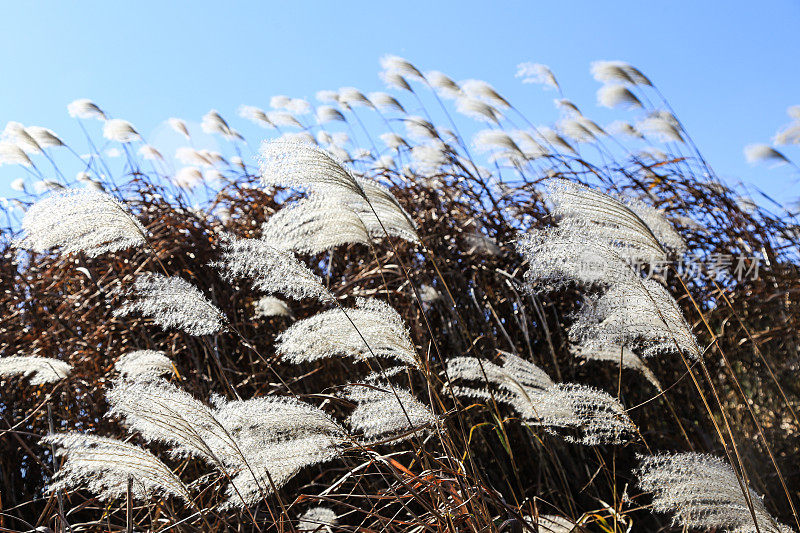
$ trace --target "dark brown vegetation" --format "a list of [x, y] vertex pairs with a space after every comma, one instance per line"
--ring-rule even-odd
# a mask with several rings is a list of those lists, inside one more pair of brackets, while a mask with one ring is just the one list
[[[523, 530], [522, 517], [544, 514], [580, 519], [586, 531], [670, 531], [669, 518], [651, 513], [632, 473], [639, 453], [697, 450], [721, 455], [735, 443], [747, 481], [783, 523], [795, 524], [790, 503], [800, 497], [798, 343], [800, 322], [798, 225], [788, 216], [742, 205], [731, 190], [703, 176], [709, 169], [695, 158], [672, 156], [659, 162], [635, 157], [597, 167], [574, 155], [566, 162], [559, 155], [533, 172], [520, 168], [499, 192], [467, 166], [452, 165], [446, 174], [408, 177], [390, 169], [369, 174], [387, 184], [416, 222], [423, 246], [389, 238], [370, 249], [356, 244], [304, 259], [346, 306], [357, 296], [374, 296], [387, 301], [404, 317], [427, 370], [397, 379], [428, 400], [444, 421], [444, 433], [410, 440], [400, 447], [376, 445], [381, 461], [353, 451], [343, 459], [307, 469], [259, 506], [247, 511], [218, 511], [224, 479], [211, 477], [195, 501], [205, 516], [167, 501], [136, 502], [131, 516], [137, 530], [293, 530], [292, 521], [308, 507], [322, 503], [338, 512], [341, 531]], [[0, 396], [0, 528], [12, 530], [61, 525], [58, 497], [44, 490], [54, 468], [50, 450], [38, 440], [51, 431], [75, 430], [126, 439], [127, 431], [107, 413], [104, 396], [118, 357], [133, 349], [163, 349], [175, 362], [178, 374], [170, 378], [198, 398], [228, 394], [210, 348], [218, 352], [226, 378], [242, 398], [292, 393], [341, 417], [352, 407], [334, 393], [369, 370], [364, 364], [336, 358], [305, 365], [288, 365], [272, 358], [275, 337], [291, 323], [289, 318], [252, 319], [256, 294], [246, 282], [226, 283], [209, 263], [218, 258], [221, 233], [258, 238], [262, 222], [293, 197], [291, 192], [265, 190], [249, 170], [232, 177], [204, 209], [195, 211], [143, 174], [134, 171], [118, 193], [150, 232], [152, 247], [97, 256], [19, 253], [12, 245], [12, 230], [2, 232], [0, 263], [0, 355], [33, 354], [66, 360], [75, 367], [71, 377], [53, 386], [31, 386], [21, 379], [5, 379]], [[533, 296], [521, 287], [525, 265], [514, 244], [519, 232], [554, 224], [540, 194], [542, 181], [553, 176], [592, 183], [598, 188], [641, 198], [664, 211], [687, 241], [689, 251], [711, 261], [718, 256], [762, 256], [758, 279], [717, 279], [706, 269], [691, 277], [670, 269], [666, 279], [705, 351], [689, 374], [680, 358], [667, 356], [647, 361], [666, 391], [662, 395], [639, 374], [605, 363], [580, 361], [569, 354], [565, 331], [584, 294], [570, 286]], [[514, 352], [546, 370], [555, 380], [591, 384], [619, 397], [642, 434], [624, 446], [580, 446], [514, 421], [514, 414], [498, 406], [457, 402], [444, 392], [443, 360], [460, 354], [495, 359], [499, 351]], [[162, 329], [141, 317], [115, 318], [112, 313], [137, 273], [163, 269], [200, 287], [265, 360], [227, 331], [205, 339]], [[81, 491], [63, 495], [63, 514], [74, 531], [125, 530], [126, 501], [107, 506]], [[195, 460], [166, 460], [187, 481], [208, 474]], [[299, 320], [322, 310], [317, 302], [293, 302], [294, 316]], [[416, 292], [427, 284], [442, 296], [422, 303]], [[497, 245], [475, 246], [476, 230]], [[711, 421], [712, 415], [723, 429], [723, 444]]]

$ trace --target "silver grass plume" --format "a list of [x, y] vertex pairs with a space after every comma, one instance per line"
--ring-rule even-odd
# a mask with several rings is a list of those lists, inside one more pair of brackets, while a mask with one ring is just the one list
[[226, 325], [227, 320], [219, 309], [215, 306], [193, 285], [180, 277], [170, 277], [155, 273], [144, 273], [137, 277], [129, 294], [129, 300], [114, 312], [114, 316], [126, 316], [132, 313], [139, 313], [150, 318], [164, 329], [177, 328], [191, 335], [207, 335], [221, 331]]
[[108, 501], [126, 496], [129, 479], [133, 479], [132, 488], [133, 497], [138, 500], [147, 500], [154, 496], [173, 496], [190, 503], [191, 498], [184, 484], [170, 469], [150, 452], [137, 446], [114, 439], [76, 433], [68, 433], [48, 436], [41, 440], [45, 443], [57, 446], [56, 456], [66, 458], [49, 487], [50, 491], [73, 489], [85, 489], [98, 495], [99, 500]]
[[304, 468], [331, 460], [341, 455], [343, 447], [349, 443], [350, 439], [345, 429], [319, 408], [290, 397], [279, 397], [267, 396], [250, 400], [225, 402], [217, 406], [214, 415], [227, 432], [234, 437], [237, 448], [233, 454], [228, 450], [220, 454], [229, 472], [233, 474], [232, 484], [227, 488], [228, 500], [226, 506], [255, 505], [264, 495], [272, 492], [272, 485], [279, 488]]
[[[451, 379], [472, 381], [484, 384], [483, 388], [463, 387], [454, 387], [455, 395], [488, 401], [492, 399], [510, 406], [528, 423], [544, 426], [550, 432], [562, 434], [557, 428], [563, 428], [577, 434], [567, 433], [563, 435], [566, 440], [591, 445], [604, 443], [617, 444], [626, 441], [629, 436], [635, 432], [635, 427], [619, 402], [601, 390], [579, 384], [563, 383], [556, 384], [538, 367], [512, 354], [502, 352], [504, 359], [503, 366], [469, 357], [452, 358], [447, 364], [447, 372]], [[498, 391], [490, 392], [490, 387], [499, 387]]]
[[571, 282], [579, 282], [589, 285], [607, 285], [636, 279], [637, 274], [620, 254], [618, 248], [597, 239], [588, 239], [580, 232], [562, 228], [533, 230], [521, 236], [517, 243], [517, 248], [528, 263], [528, 269], [524, 275], [527, 289], [532, 292], [537, 292], [540, 286], [557, 288]]
[[335, 512], [331, 509], [326, 507], [318, 506], [309, 509], [298, 518], [297, 529], [304, 532], [330, 532], [332, 526], [336, 526], [338, 522], [338, 518]]
[[131, 123], [121, 119], [112, 119], [105, 122], [103, 130], [103, 136], [107, 139], [121, 143], [128, 143], [140, 139], [140, 136]]
[[146, 230], [124, 205], [109, 194], [100, 191], [87, 189], [71, 189], [50, 196], [35, 203], [26, 213], [22, 222], [22, 228], [28, 234], [18, 245], [38, 252], [43, 252], [52, 248], [60, 248], [63, 253], [82, 251], [93, 258], [101, 254], [140, 246], [146, 243]]
[[355, 211], [335, 200], [331, 200], [322, 196], [300, 200], [280, 210], [269, 218], [262, 226], [262, 238], [277, 247], [296, 252], [315, 254], [344, 244], [360, 244], [369, 245], [371, 241], [370, 234], [363, 221]]
[[380, 60], [381, 67], [386, 71], [392, 73], [397, 73], [403, 76], [424, 80], [425, 78], [421, 71], [408, 61], [402, 57], [391, 55], [385, 55]]
[[219, 261], [212, 264], [220, 270], [225, 279], [230, 280], [245, 278], [252, 280], [255, 289], [268, 294], [278, 293], [294, 299], [315, 298], [325, 301], [331, 300], [333, 296], [324, 286], [321, 279], [295, 257], [293, 252], [264, 239], [243, 239], [227, 235], [222, 244], [223, 251]]
[[417, 240], [413, 222], [410, 217], [387, 188], [374, 181], [358, 177], [340, 161], [323, 149], [309, 144], [276, 140], [262, 143], [260, 166], [262, 181], [265, 185], [278, 185], [305, 188], [324, 196], [338, 200], [358, 212], [368, 228], [387, 220], [383, 225], [388, 233], [409, 240]]
[[0, 140], [12, 143], [18, 146], [25, 152], [31, 154], [37, 154], [42, 153], [42, 147], [38, 142], [21, 123], [12, 121], [7, 123], [3, 131], [0, 135]]
[[345, 356], [363, 359], [370, 357], [393, 358], [413, 367], [418, 367], [416, 352], [408, 331], [400, 315], [386, 303], [379, 300], [358, 298], [354, 308], [344, 310], [332, 309], [295, 323], [277, 338], [276, 351], [287, 361], [294, 363], [310, 362], [325, 358], [337, 356]]
[[787, 145], [800, 144], [800, 105], [794, 105], [787, 108], [787, 113], [792, 120], [790, 124], [784, 127], [775, 134], [773, 138], [773, 142], [778, 145]]
[[456, 100], [456, 110], [460, 113], [475, 120], [490, 123], [499, 124], [502, 115], [491, 105], [483, 101], [473, 97], [466, 96], [460, 97]]
[[743, 152], [748, 163], [755, 163], [765, 161], [780, 164], [788, 163], [789, 159], [784, 154], [769, 146], [764, 144], [752, 144], [745, 146]]
[[57, 359], [34, 356], [9, 356], [7, 357], [0, 357], [0, 378], [7, 378], [15, 376], [21, 376], [28, 379], [29, 383], [34, 386], [57, 382], [68, 377], [72, 370], [72, 366], [65, 362]]
[[259, 318], [278, 316], [293, 318], [294, 316], [288, 304], [282, 300], [273, 296], [264, 296], [254, 303], [255, 310], [254, 317]]
[[539, 524], [536, 530], [537, 533], [565, 533], [580, 532], [584, 530], [580, 529], [576, 529], [577, 526], [575, 522], [567, 518], [555, 515], [549, 515], [539, 514], [536, 521], [536, 523], [532, 517], [525, 517], [525, 519], [532, 527], [535, 523]]
[[[580, 184], [559, 178], [548, 185], [548, 197], [554, 204], [553, 214], [561, 218], [560, 227], [568, 226], [578, 232], [584, 231], [587, 236], [598, 237], [612, 244], [616, 244], [621, 251], [628, 250], [627, 256], [653, 260], [666, 260], [666, 248], [683, 247], [682, 241], [670, 224], [654, 209], [644, 210], [642, 203], [632, 203], [628, 205], [613, 197]], [[649, 219], [651, 226], [641, 216]]]
[[181, 119], [172, 117], [174, 118], [168, 118], [167, 122], [172, 129], [177, 132], [189, 139], [190, 135], [188, 128], [185, 121]]
[[368, 96], [370, 102], [377, 108], [392, 109], [405, 114], [405, 109], [399, 101], [395, 97], [384, 92], [371, 92]]
[[[303, 253], [318, 253], [345, 244], [361, 244], [368, 245], [374, 240], [382, 239], [387, 233], [412, 242], [419, 242], [416, 232], [407, 215], [398, 209], [396, 205], [376, 194], [370, 194], [374, 198], [369, 205], [359, 196], [347, 194], [341, 196], [332, 190], [330, 194], [314, 194], [278, 211], [262, 225], [263, 239], [281, 248]], [[372, 191], [371, 183], [365, 182], [361, 187], [366, 191]]]
[[68, 112], [71, 117], [84, 119], [95, 118], [102, 120], [106, 120], [106, 115], [95, 103], [88, 99], [77, 99], [67, 105]]
[[676, 301], [662, 285], [651, 279], [640, 279], [633, 282], [615, 284], [594, 302], [588, 304], [584, 307], [575, 323], [570, 327], [569, 334], [573, 342], [584, 345], [592, 349], [610, 345], [634, 346], [641, 345], [641, 354], [647, 357], [663, 352], [673, 353], [679, 350], [693, 358], [699, 356], [700, 351], [695, 338]]
[[676, 117], [670, 112], [661, 110], [651, 112], [643, 119], [636, 124], [638, 130], [654, 136], [659, 140], [664, 142], [668, 142], [672, 141], [681, 143], [684, 142], [683, 131]]
[[471, 79], [461, 82], [461, 89], [468, 95], [474, 98], [479, 98], [484, 100], [494, 107], [501, 109], [511, 108], [511, 104], [504, 98], [488, 83], [482, 80]]
[[598, 345], [595, 342], [593, 347], [583, 346], [576, 346], [572, 347], [571, 351], [576, 357], [590, 361], [597, 361], [610, 362], [632, 370], [638, 371], [652, 384], [659, 390], [662, 390], [660, 383], [652, 372], [638, 355], [631, 350], [622, 346], [612, 345]]
[[586, 445], [611, 444], [620, 444], [625, 442], [636, 432], [636, 428], [619, 401], [600, 389], [576, 383], [559, 383], [550, 388], [541, 397], [539, 403], [533, 406], [534, 411], [546, 429], [554, 432], [552, 428], [562, 428], [578, 431], [577, 435], [567, 433], [562, 435], [565, 440]]
[[597, 93], [597, 100], [600, 105], [605, 107], [612, 108], [619, 106], [624, 106], [632, 108], [638, 107], [642, 107], [641, 101], [625, 86], [617, 84], [608, 84], [602, 86]]
[[[653, 511], [671, 513], [673, 517], [673, 524], [687, 528], [704, 530], [715, 528], [734, 533], [756, 533], [757, 529], [746, 498], [742, 491], [733, 468], [724, 460], [711, 455], [689, 452], [674, 454], [664, 453], [645, 457], [636, 473], [639, 478], [639, 486], [644, 490], [653, 493]], [[749, 495], [760, 533], [791, 533], [793, 529], [776, 521], [768, 512], [761, 498], [748, 486]]]
[[221, 455], [226, 450], [235, 450], [235, 443], [215, 417], [212, 409], [182, 390], [162, 379], [155, 380], [118, 380], [105, 395], [110, 406], [109, 415], [119, 416], [129, 429], [138, 432], [147, 442], [160, 442], [170, 445], [172, 454], [179, 457], [198, 457], [218, 466], [224, 466]]
[[363, 195], [354, 175], [341, 163], [321, 148], [310, 144], [296, 143], [278, 140], [264, 142], [261, 147], [260, 156], [261, 179], [263, 184], [269, 186], [282, 186], [323, 190], [331, 188], [343, 188], [356, 194]]
[[503, 357], [503, 362], [502, 366], [491, 362], [471, 357], [455, 357], [447, 360], [447, 375], [454, 380], [464, 380], [488, 383], [497, 386], [511, 394], [525, 396], [536, 396], [555, 384], [545, 372], [535, 365], [513, 354], [506, 352], [500, 352]]
[[124, 377], [128, 379], [149, 379], [156, 378], [165, 374], [171, 374], [173, 371], [173, 363], [163, 352], [152, 350], [136, 350], [124, 354], [119, 358], [115, 364], [115, 369]]
[[426, 78], [432, 87], [436, 89], [438, 93], [443, 97], [453, 99], [460, 97], [464, 94], [459, 85], [451, 78], [447, 75], [439, 71], [430, 71], [425, 74]]
[[[432, 426], [436, 423], [436, 417], [427, 406], [414, 397], [409, 390], [384, 383], [378, 382], [368, 386], [358, 385], [351, 385], [346, 388], [343, 395], [350, 400], [356, 402], [357, 406], [347, 419], [348, 426], [362, 434], [365, 439], [371, 440], [400, 435], [402, 440], [410, 438], [418, 431], [411, 431]], [[406, 435], [402, 435], [408, 432], [413, 432]]]
[[604, 83], [613, 82], [619, 82], [631, 85], [638, 85], [651, 86], [652, 84], [648, 78], [638, 69], [627, 63], [620, 61], [596, 61], [591, 64], [591, 72], [596, 80]]
[[517, 71], [514, 77], [522, 79], [522, 83], [534, 83], [541, 84], [559, 90], [561, 89], [554, 75], [548, 65], [526, 62], [517, 65]]
[[4, 164], [16, 164], [28, 167], [32, 166], [33, 164], [31, 160], [24, 150], [17, 145], [10, 142], [0, 141], [0, 166]]

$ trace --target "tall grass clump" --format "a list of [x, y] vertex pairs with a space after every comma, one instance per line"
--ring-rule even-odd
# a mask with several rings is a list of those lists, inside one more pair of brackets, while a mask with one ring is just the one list
[[[600, 84], [596, 103], [619, 110], [619, 120], [602, 126], [568, 98], [551, 69], [538, 63], [520, 64], [516, 77], [557, 94], [554, 118], [537, 123], [492, 84], [422, 70], [403, 58], [388, 55], [381, 62], [386, 91], [321, 90], [312, 102], [278, 94], [267, 109], [242, 105], [238, 122], [213, 109], [199, 123], [223, 148], [202, 148], [190, 121], [171, 117], [166, 122], [186, 145], [169, 155], [148, 144], [140, 129], [86, 98], [68, 104], [86, 138], [75, 142], [46, 128], [8, 123], [0, 147], [0, 163], [19, 169], [15, 197], [2, 200], [5, 227], [0, 238], [0, 380], [0, 530], [74, 531], [683, 531], [798, 532], [798, 359], [800, 231], [793, 214], [764, 196], [735, 190], [720, 181], [653, 80], [632, 64], [598, 60], [590, 70]], [[788, 125], [775, 142], [795, 143], [795, 125]], [[751, 148], [750, 159], [781, 159], [763, 148]]]

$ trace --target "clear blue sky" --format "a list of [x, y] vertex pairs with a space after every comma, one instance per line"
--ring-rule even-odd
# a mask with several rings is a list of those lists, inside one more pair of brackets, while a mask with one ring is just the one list
[[[316, 90], [352, 86], [367, 90], [380, 90], [378, 58], [388, 53], [404, 56], [424, 70], [440, 69], [456, 79], [485, 78], [536, 121], [545, 123], [554, 119], [551, 101], [554, 95], [514, 79], [516, 65], [525, 60], [551, 65], [568, 96], [602, 124], [620, 114], [595, 107], [596, 84], [587, 69], [595, 59], [623, 59], [639, 67], [657, 83], [718, 173], [733, 180], [740, 178], [784, 199], [800, 196], [800, 186], [789, 168], [750, 167], [744, 160], [741, 147], [752, 142], [767, 142], [778, 128], [788, 122], [784, 109], [800, 102], [800, 4], [797, 0], [721, 1], [674, 0], [667, 2], [618, 1], [524, 2], [451, 1], [360, 2], [162, 1], [134, 2], [10, 2], [4, 5], [0, 28], [0, 127], [9, 120], [49, 127], [70, 141], [82, 138], [75, 122], [66, 113], [66, 104], [79, 97], [91, 98], [114, 116], [131, 120], [146, 137], [167, 117], [176, 116], [196, 121], [214, 107], [250, 134], [235, 113], [240, 103], [268, 107], [270, 95], [283, 94], [312, 99]], [[0, 174], [0, 196], [9, 194], [10, 171], [5, 166]], [[797, 160], [800, 149], [786, 151]]]

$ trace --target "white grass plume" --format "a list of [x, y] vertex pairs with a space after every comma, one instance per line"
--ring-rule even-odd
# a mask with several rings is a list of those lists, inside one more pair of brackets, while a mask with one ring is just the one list
[[218, 398], [216, 407], [207, 406], [187, 393], [162, 380], [150, 381], [120, 381], [107, 394], [112, 414], [120, 416], [130, 429], [139, 433], [147, 440], [161, 442], [171, 446], [173, 455], [199, 457], [225, 472], [232, 482], [227, 489], [227, 508], [253, 504], [272, 491], [271, 480], [278, 488], [305, 467], [336, 458], [349, 439], [345, 430], [322, 410], [293, 398], [268, 396], [244, 401], [226, 401]]
[[297, 529], [304, 532], [330, 532], [332, 527], [337, 525], [338, 521], [338, 517], [332, 509], [321, 506], [317, 506], [309, 509], [298, 518]]
[[252, 505], [272, 491], [272, 483], [279, 488], [304, 468], [334, 459], [342, 453], [342, 448], [351, 441], [345, 429], [319, 408], [290, 397], [267, 396], [244, 401], [222, 402], [215, 410], [214, 415], [230, 436], [234, 436], [237, 448], [233, 454], [229, 451], [220, 454], [229, 471], [235, 474], [227, 490], [229, 506]]
[[21, 225], [27, 235], [18, 245], [38, 252], [43, 252], [52, 248], [59, 248], [64, 253], [82, 251], [92, 257], [105, 253], [141, 246], [146, 243], [144, 226], [129, 212], [126, 206], [108, 194], [100, 191], [87, 189], [72, 189], [54, 194], [34, 204], [26, 213]]
[[596, 80], [604, 83], [615, 82], [619, 82], [631, 85], [638, 85], [651, 86], [652, 84], [648, 78], [638, 69], [627, 63], [620, 61], [596, 61], [591, 64], [591, 72]]
[[408, 331], [400, 315], [386, 303], [379, 300], [359, 298], [356, 303], [356, 308], [345, 309], [346, 314], [339, 309], [332, 309], [295, 323], [278, 337], [276, 351], [287, 361], [294, 363], [310, 362], [329, 357], [345, 356], [363, 359], [370, 357], [393, 358], [413, 367], [417, 366], [416, 352]]
[[184, 189], [190, 190], [197, 186], [203, 182], [203, 173], [196, 167], [187, 166], [180, 169], [171, 177], [171, 181], [176, 185]]
[[401, 57], [393, 55], [385, 55], [380, 60], [380, 65], [385, 71], [397, 73], [403, 76], [424, 80], [425, 77], [420, 70], [407, 60]]
[[21, 376], [28, 379], [29, 383], [34, 386], [57, 382], [67, 377], [72, 372], [72, 366], [65, 362], [57, 359], [35, 356], [10, 356], [6, 357], [0, 357], [0, 378], [9, 378], [15, 376]]
[[37, 141], [26, 129], [21, 123], [12, 121], [7, 123], [3, 131], [0, 135], [0, 140], [15, 144], [28, 154], [37, 154], [42, 153], [42, 147]]
[[355, 211], [342, 203], [322, 197], [306, 198], [283, 208], [269, 218], [262, 226], [263, 239], [277, 247], [302, 253], [317, 253], [346, 244], [361, 244], [368, 245], [371, 241], [370, 233], [363, 221]]
[[263, 239], [243, 239], [227, 235], [222, 244], [223, 250], [219, 260], [212, 264], [220, 270], [224, 278], [228, 280], [243, 278], [251, 280], [255, 289], [268, 294], [282, 294], [293, 299], [314, 298], [326, 301], [332, 299], [332, 295], [324, 286], [321, 279], [295, 257], [293, 253]]
[[571, 348], [572, 354], [579, 358], [589, 361], [595, 361], [610, 362], [623, 367], [640, 372], [645, 378], [659, 390], [662, 389], [660, 383], [652, 372], [638, 355], [629, 349], [622, 346], [610, 345], [599, 345], [594, 342], [592, 347], [578, 345]]
[[67, 459], [58, 471], [49, 487], [50, 491], [77, 489], [85, 489], [98, 495], [99, 500], [109, 501], [126, 496], [129, 479], [133, 479], [132, 490], [133, 497], [138, 500], [148, 500], [155, 496], [173, 496], [190, 503], [191, 498], [184, 484], [166, 465], [148, 451], [137, 446], [114, 439], [76, 433], [50, 435], [41, 441], [46, 444], [53, 444], [56, 448], [56, 455]]
[[402, 105], [394, 96], [384, 92], [373, 92], [368, 95], [369, 101], [377, 108], [396, 110], [402, 113], [406, 112], [405, 108]]
[[555, 228], [533, 230], [518, 239], [517, 248], [528, 263], [528, 269], [524, 275], [527, 289], [532, 292], [538, 292], [540, 288], [559, 288], [571, 282], [579, 282], [589, 285], [605, 285], [634, 279], [637, 274], [621, 256], [617, 248], [598, 239], [589, 239], [580, 232]]
[[0, 141], [0, 166], [7, 164], [15, 164], [29, 167], [33, 166], [33, 163], [25, 151], [16, 144], [11, 142]]
[[112, 119], [105, 122], [103, 130], [103, 136], [107, 139], [121, 143], [128, 143], [140, 139], [140, 136], [131, 123], [121, 119]]
[[514, 77], [522, 79], [522, 83], [533, 83], [540, 84], [560, 91], [560, 87], [554, 75], [549, 67], [543, 64], [525, 62], [517, 65], [517, 71]]
[[587, 304], [582, 310], [577, 321], [571, 327], [569, 333], [574, 342], [585, 345], [589, 348], [601, 348], [605, 345], [641, 346], [641, 354], [646, 357], [665, 352], [673, 353], [679, 350], [691, 357], [696, 357], [701, 353], [696, 340], [676, 301], [662, 285], [651, 279], [643, 279], [633, 282], [615, 284], [594, 303]]
[[652, 135], [658, 140], [664, 142], [673, 142], [684, 143], [683, 131], [677, 119], [672, 113], [662, 110], [652, 112], [646, 117], [636, 124], [636, 128], [647, 135]]
[[157, 149], [150, 145], [142, 145], [138, 151], [139, 155], [140, 155], [146, 160], [157, 160], [164, 161], [164, 157]]
[[135, 350], [124, 354], [119, 358], [115, 364], [115, 369], [124, 377], [128, 379], [134, 379], [145, 378], [149, 379], [173, 373], [173, 363], [163, 352], [152, 350]]
[[504, 362], [502, 367], [490, 362], [468, 357], [460, 357], [447, 360], [447, 374], [453, 380], [465, 380], [483, 384], [481, 388], [467, 387], [454, 387], [456, 395], [488, 401], [492, 399], [511, 407], [528, 423], [544, 426], [549, 431], [563, 435], [566, 440], [589, 445], [604, 443], [618, 444], [625, 441], [636, 429], [619, 402], [601, 390], [577, 384], [553, 383], [547, 374], [531, 363], [511, 354], [503, 352]]
[[[607, 242], [619, 245], [621, 255], [623, 247], [629, 249], [628, 257], [666, 261], [666, 247], [682, 246], [682, 241], [668, 222], [653, 209], [644, 209], [642, 204], [632, 203], [628, 205], [608, 195], [562, 178], [548, 183], [548, 197], [554, 204], [553, 214], [562, 218], [560, 225], [572, 225], [577, 232], [584, 231], [589, 235], [601, 237]], [[648, 224], [636, 210], [649, 219], [652, 226]], [[657, 232], [661, 235], [662, 240], [658, 239]]]
[[537, 366], [513, 354], [506, 352], [501, 352], [503, 359], [502, 367], [489, 361], [471, 357], [455, 357], [447, 360], [447, 375], [454, 380], [464, 380], [488, 383], [499, 387], [513, 394], [532, 395], [534, 396], [550, 387], [554, 384], [550, 377]]
[[168, 125], [175, 131], [180, 134], [184, 136], [188, 139], [190, 138], [190, 134], [187, 126], [185, 121], [181, 119], [175, 117], [167, 119]]
[[587, 445], [610, 444], [620, 444], [625, 442], [636, 432], [636, 428], [619, 401], [603, 391], [586, 385], [571, 383], [559, 383], [550, 388], [539, 398], [539, 402], [531, 407], [543, 425], [551, 431], [555, 428], [563, 428], [571, 431], [567, 433], [557, 432], [570, 442], [575, 442]]
[[790, 162], [784, 154], [769, 146], [764, 144], [752, 144], [745, 146], [743, 152], [748, 163], [769, 162], [780, 164], [784, 164]]
[[[663, 453], [644, 458], [637, 472], [640, 488], [653, 494], [653, 511], [672, 514], [674, 525], [700, 530], [717, 529], [734, 533], [753, 533], [757, 531], [752, 515], [733, 468], [725, 461], [715, 456], [690, 452], [673, 454]], [[748, 487], [749, 494], [760, 533], [791, 533], [793, 529], [776, 521], [768, 512], [761, 497]]]
[[255, 309], [254, 318], [261, 318], [279, 316], [293, 318], [294, 316], [290, 308], [287, 303], [273, 296], [264, 296], [256, 301], [254, 305]]
[[[356, 402], [357, 406], [348, 418], [347, 423], [352, 429], [362, 434], [365, 439], [372, 440], [405, 433], [423, 427], [429, 427], [435, 424], [436, 418], [429, 408], [415, 397], [409, 390], [379, 382], [369, 386], [351, 385], [345, 389], [344, 396], [350, 400]], [[411, 437], [414, 433], [402, 436], [403, 440]]]
[[354, 175], [346, 166], [323, 149], [310, 144], [274, 140], [264, 142], [261, 147], [260, 156], [260, 167], [262, 184], [269, 186], [284, 186], [324, 191], [333, 188], [342, 188], [358, 195], [363, 195]]
[[106, 115], [95, 103], [88, 99], [77, 99], [68, 104], [67, 109], [70, 116], [76, 118], [86, 119], [95, 118], [101, 120], [106, 120]]
[[602, 86], [597, 93], [597, 100], [600, 105], [605, 107], [612, 108], [619, 106], [624, 106], [633, 108], [638, 107], [642, 107], [641, 101], [625, 86], [617, 84], [608, 84]]
[[339, 110], [334, 107], [326, 105], [316, 107], [316, 116], [318, 124], [324, 124], [336, 121], [347, 122], [346, 117]]
[[114, 316], [126, 316], [133, 313], [139, 313], [150, 318], [164, 329], [177, 328], [191, 335], [207, 335], [221, 331], [225, 326], [227, 321], [221, 311], [215, 306], [193, 285], [180, 277], [170, 277], [155, 273], [144, 273], [137, 277], [129, 294], [129, 300], [114, 312]]
[[471, 79], [461, 82], [461, 89], [468, 95], [474, 98], [483, 99], [493, 107], [500, 109], [508, 109], [512, 105], [504, 98], [487, 82], [480, 80]]
[[502, 115], [491, 105], [476, 98], [467, 96], [456, 99], [456, 109], [459, 113], [476, 120], [484, 122], [499, 124]]
[[447, 75], [439, 71], [430, 71], [425, 74], [426, 78], [432, 87], [434, 87], [441, 96], [445, 98], [456, 99], [464, 94], [459, 84]]
[[321, 148], [307, 144], [276, 141], [263, 143], [261, 151], [261, 167], [262, 182], [266, 185], [279, 185], [306, 188], [330, 200], [336, 200], [357, 212], [371, 234], [377, 233], [372, 228], [385, 228], [387, 233], [412, 241], [418, 240], [412, 220], [389, 190], [377, 182], [356, 176], [353, 172], [329, 153]]

